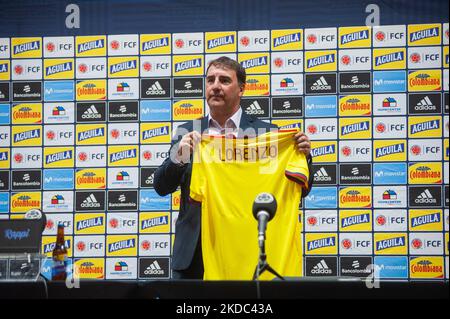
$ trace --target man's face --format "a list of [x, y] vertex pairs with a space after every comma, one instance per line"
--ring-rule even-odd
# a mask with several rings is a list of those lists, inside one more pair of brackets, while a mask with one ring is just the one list
[[208, 70], [206, 77], [206, 94], [207, 102], [212, 113], [228, 113], [237, 109], [240, 103], [240, 99], [243, 94], [243, 89], [239, 86], [235, 70], [213, 66], [211, 66]]

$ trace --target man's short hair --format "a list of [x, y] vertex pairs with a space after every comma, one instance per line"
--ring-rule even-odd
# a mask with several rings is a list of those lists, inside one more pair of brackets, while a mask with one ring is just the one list
[[245, 85], [246, 81], [246, 72], [242, 65], [236, 61], [225, 56], [223, 56], [209, 62], [206, 72], [207, 73], [210, 67], [213, 66], [221, 68], [225, 68], [230, 69], [235, 71], [238, 80], [239, 86], [241, 86]]

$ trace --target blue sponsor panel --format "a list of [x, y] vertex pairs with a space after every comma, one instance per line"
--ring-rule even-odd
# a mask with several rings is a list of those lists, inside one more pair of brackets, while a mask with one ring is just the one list
[[333, 208], [337, 208], [337, 187], [314, 187], [305, 199], [305, 209], [318, 209]]
[[306, 96], [305, 101], [305, 117], [337, 117], [337, 95], [332, 95], [330, 96]]
[[151, 190], [140, 191], [140, 211], [165, 211], [170, 210], [171, 206], [171, 196], [169, 195], [162, 197], [157, 194], [155, 190], [151, 189]]
[[373, 170], [373, 185], [396, 185], [407, 184], [408, 175], [407, 172], [407, 167], [406, 163], [374, 163]]
[[375, 269], [376, 271], [375, 276], [382, 279], [408, 279], [408, 256], [395, 257], [387, 256], [386, 257], [382, 256], [376, 256], [374, 259]]
[[0, 193], [0, 214], [4, 213], [8, 213], [9, 211], [9, 203], [10, 197], [9, 193]]
[[169, 100], [155, 100], [151, 101], [140, 101], [140, 115], [141, 121], [171, 121], [171, 116], [172, 102]]
[[[47, 258], [43, 260], [41, 267], [41, 274], [45, 279], [50, 280], [52, 279], [52, 273], [53, 261], [51, 258]], [[72, 274], [73, 267], [72, 266], [73, 263], [71, 258], [67, 258], [66, 269], [68, 277], [69, 276], [73, 275]]]
[[44, 84], [44, 101], [48, 102], [49, 101], [74, 101], [74, 81], [45, 81]]
[[0, 104], [0, 124], [10, 124], [10, 104]]
[[392, 92], [406, 92], [407, 82], [406, 75], [406, 71], [373, 71], [373, 93]]
[[43, 190], [57, 190], [74, 189], [74, 169], [45, 169], [43, 175]]

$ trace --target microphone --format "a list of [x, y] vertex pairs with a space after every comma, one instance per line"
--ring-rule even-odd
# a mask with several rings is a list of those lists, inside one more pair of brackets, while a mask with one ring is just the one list
[[38, 209], [29, 209], [31, 210], [27, 211], [24, 217], [25, 219], [32, 220], [40, 220], [40, 221], [42, 224], [42, 233], [45, 229], [47, 221], [46, 217], [47, 216], [43, 213]]
[[258, 239], [261, 244], [265, 239], [265, 233], [268, 221], [270, 221], [275, 215], [277, 207], [276, 199], [272, 194], [268, 193], [260, 193], [256, 198], [253, 204], [253, 213], [254, 217], [258, 220]]

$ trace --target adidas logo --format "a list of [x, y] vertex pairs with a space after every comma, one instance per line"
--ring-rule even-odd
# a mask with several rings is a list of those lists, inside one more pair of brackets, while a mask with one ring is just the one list
[[415, 200], [415, 203], [420, 204], [436, 204], [437, 202], [437, 201], [432, 195], [428, 189], [427, 189], [420, 194], [420, 196], [419, 194]]
[[246, 114], [251, 115], [263, 115], [264, 113], [264, 111], [259, 104], [258, 101], [255, 100], [246, 110]]
[[354, 269], [358, 269], [360, 266], [360, 264], [358, 260], [354, 260], [356, 261], [353, 261], [352, 266]]
[[314, 181], [320, 182], [318, 181], [327, 182], [331, 181], [331, 177], [328, 174], [324, 167], [321, 167], [314, 175]]
[[283, 108], [288, 109], [292, 106], [291, 105], [290, 101], [284, 101], [283, 105], [282, 106]]
[[86, 109], [84, 113], [81, 115], [82, 119], [100, 119], [101, 117], [101, 115], [96, 108], [95, 105], [91, 105], [88, 109]]
[[312, 274], [332, 274], [332, 271], [328, 266], [325, 261], [325, 260], [322, 259], [316, 266], [315, 265], [311, 271]]
[[191, 89], [192, 87], [192, 83], [190, 81], [186, 81], [184, 87], [187, 89]]
[[31, 92], [31, 90], [30, 85], [25, 85], [23, 89], [24, 92], [27, 93]]
[[428, 96], [425, 96], [422, 100], [418, 102], [416, 106], [413, 108], [417, 111], [436, 111], [437, 108], [436, 107], [432, 102]]
[[357, 167], [353, 167], [355, 168], [352, 168], [351, 173], [355, 176], [359, 174], [359, 169]]
[[160, 81], [156, 81], [152, 86], [147, 89], [146, 94], [147, 95], [165, 95], [166, 93], [166, 92], [162, 87], [159, 82]]
[[354, 84], [358, 83], [359, 81], [359, 80], [358, 76], [354, 76], [351, 78], [351, 82]]
[[30, 175], [28, 174], [24, 174], [23, 176], [23, 180], [26, 181], [30, 181]]
[[164, 275], [164, 270], [162, 270], [162, 269], [156, 259], [153, 263], [148, 266], [144, 272], [145, 275]]
[[121, 105], [119, 108], [119, 110], [121, 113], [125, 113], [127, 110], [126, 106], [125, 105]]
[[126, 198], [124, 194], [123, 194], [119, 196], [118, 200], [123, 203], [124, 201], [125, 203]]
[[100, 202], [99, 204], [94, 195], [95, 194], [90, 194], [81, 204], [81, 207], [84, 208], [99, 208], [100, 206]]
[[311, 90], [316, 91], [331, 90], [331, 87], [327, 82], [323, 76], [322, 76], [311, 86]]
[[149, 185], [154, 183], [154, 173], [152, 174], [145, 180], [145, 184]]

